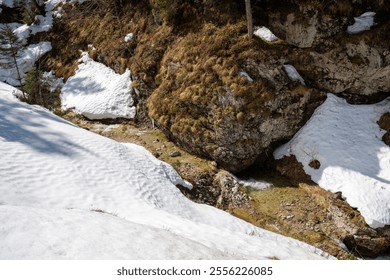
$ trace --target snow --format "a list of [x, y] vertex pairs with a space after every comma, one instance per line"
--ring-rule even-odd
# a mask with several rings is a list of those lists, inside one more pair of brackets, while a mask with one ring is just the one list
[[57, 89], [61, 89], [63, 86], [64, 85], [63, 78], [56, 78], [53, 71], [49, 71], [51, 72], [43, 72], [43, 73], [42, 77], [45, 83], [50, 86], [50, 91], [53, 92], [57, 90]]
[[[379, 127], [377, 122], [383, 113], [390, 111], [390, 99], [371, 105], [350, 105], [346, 101], [329, 93], [327, 100], [315, 112], [312, 117], [290, 142], [278, 148], [274, 153], [274, 157], [278, 159], [288, 155], [295, 155], [298, 161], [302, 163], [306, 173], [310, 175], [313, 181], [317, 183], [323, 188], [332, 192], [341, 192], [351, 206], [358, 208], [368, 225], [375, 228], [390, 224], [390, 148], [381, 140], [384, 133]], [[319, 169], [309, 168], [309, 164], [312, 159], [317, 159], [321, 165]]]
[[248, 73], [243, 70], [242, 69], [239, 73], [239, 75], [246, 78], [248, 82], [252, 83], [253, 81], [253, 80], [249, 75]]
[[304, 80], [293, 65], [285, 64], [283, 67], [286, 73], [290, 79], [290, 80], [295, 81], [299, 81], [302, 85], [306, 85], [305, 84]]
[[265, 259], [273, 257], [281, 259], [313, 259], [330, 258], [327, 254], [307, 244], [263, 230], [210, 206], [193, 203], [182, 195], [175, 184], [191, 187], [189, 183], [181, 179], [171, 166], [158, 160], [143, 148], [133, 144], [122, 144], [82, 129], [54, 115], [43, 108], [22, 103], [13, 96], [14, 87], [0, 83], [0, 178], [0, 259], [201, 259]]
[[130, 33], [125, 36], [124, 41], [127, 42], [132, 41], [134, 38], [134, 34], [132, 33]]
[[254, 30], [254, 34], [263, 40], [264, 40], [268, 42], [273, 42], [279, 40], [279, 38], [272, 33], [272, 31], [266, 27], [263, 26], [263, 27], [256, 28], [255, 32]]
[[354, 24], [347, 27], [347, 33], [351, 34], [355, 34], [368, 30], [374, 25], [375, 25], [374, 20], [375, 12], [366, 12], [359, 16], [354, 18], [355, 22]]
[[7, 7], [12, 8], [16, 6], [18, 4], [19, 0], [0, 0], [0, 5], [3, 5]]
[[13, 33], [18, 36], [19, 40], [26, 42], [28, 37], [30, 36], [30, 27], [26, 24], [24, 24], [13, 30]]
[[[41, 42], [39, 43], [30, 45], [23, 49], [17, 59], [17, 63], [19, 68], [22, 80], [25, 78], [27, 72], [31, 70], [38, 59], [46, 53], [50, 51], [52, 47], [50, 42]], [[19, 86], [18, 76], [16, 67], [5, 69], [7, 68], [0, 68], [0, 81], [6, 82], [10, 84], [15, 86]]]
[[77, 70], [74, 76], [69, 78], [62, 89], [61, 100], [64, 109], [72, 109], [90, 119], [121, 118], [134, 118], [136, 110], [133, 104], [131, 81], [129, 69], [121, 75], [117, 74], [111, 69], [100, 63], [96, 62], [90, 58], [87, 53], [83, 53]]
[[49, 12], [46, 12], [45, 16], [39, 15], [36, 16], [34, 21], [38, 23], [33, 23], [30, 27], [31, 32], [33, 35], [42, 32], [46, 32], [50, 30], [52, 28], [53, 24], [53, 14], [51, 11], [47, 11]]

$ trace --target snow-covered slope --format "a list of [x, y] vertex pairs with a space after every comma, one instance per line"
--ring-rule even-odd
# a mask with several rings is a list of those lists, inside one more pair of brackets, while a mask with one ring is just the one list
[[111, 69], [100, 63], [96, 62], [90, 58], [87, 53], [83, 53], [77, 70], [74, 76], [69, 78], [62, 89], [61, 100], [63, 109], [67, 109], [71, 108], [90, 119], [121, 118], [134, 118], [136, 110], [133, 104], [131, 81], [129, 69], [121, 75], [117, 74]]
[[[311, 176], [312, 180], [316, 182], [322, 187], [333, 192], [341, 192], [351, 206], [357, 207], [369, 225], [373, 227], [379, 227], [390, 224], [390, 148], [381, 140], [384, 133], [379, 127], [377, 122], [382, 114], [390, 111], [390, 99], [374, 105], [352, 105], [330, 93], [325, 103], [318, 108], [312, 117], [306, 124], [294, 137], [291, 141], [277, 149], [274, 154], [275, 158], [281, 158], [285, 155], [294, 155], [303, 164], [305, 172]], [[319, 169], [314, 169], [309, 166], [310, 161], [317, 159], [321, 165]]]
[[179, 184], [190, 187], [169, 165], [158, 160], [141, 147], [131, 144], [122, 144], [81, 129], [41, 108], [22, 103], [12, 96], [13, 88], [0, 82], [0, 259], [64, 258], [69, 259], [104, 259], [119, 258], [128, 259], [241, 258], [260, 259], [274, 257], [281, 259], [317, 259], [328, 256], [312, 246], [258, 228], [210, 206], [195, 204], [184, 197], [174, 184]]

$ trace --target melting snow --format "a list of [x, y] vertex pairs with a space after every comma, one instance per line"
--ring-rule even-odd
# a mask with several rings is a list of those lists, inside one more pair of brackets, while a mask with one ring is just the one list
[[268, 28], [263, 26], [258, 28], [254, 31], [254, 35], [255, 35], [262, 39], [266, 41], [271, 42], [279, 40], [279, 38], [272, 33]]
[[283, 67], [289, 78], [293, 81], [298, 81], [303, 85], [305, 85], [304, 79], [303, 79], [294, 66], [288, 64], [284, 64]]
[[132, 33], [130, 33], [125, 36], [124, 41], [127, 42], [132, 41], [134, 38], [134, 34]]
[[368, 30], [375, 24], [374, 21], [375, 12], [367, 12], [357, 17], [354, 18], [355, 22], [353, 25], [348, 26], [347, 31], [350, 34], [355, 34]]
[[[327, 100], [317, 109], [312, 117], [290, 142], [278, 148], [274, 153], [275, 158], [279, 159], [286, 155], [295, 155], [298, 161], [303, 164], [305, 172], [310, 175], [312, 179], [322, 187], [333, 192], [341, 192], [351, 206], [357, 207], [369, 225], [373, 227], [379, 227], [390, 224], [390, 148], [381, 139], [384, 133], [379, 127], [377, 122], [382, 114], [390, 111], [390, 98], [378, 104], [368, 105], [350, 105], [344, 100], [329, 93]], [[319, 169], [314, 169], [309, 166], [310, 160], [317, 159], [321, 165]]]
[[94, 61], [89, 57], [87, 53], [83, 53], [78, 69], [75, 75], [69, 78], [62, 89], [61, 99], [63, 108], [68, 109], [72, 109], [90, 119], [121, 118], [134, 118], [136, 110], [133, 104], [130, 71], [128, 70], [121, 75], [117, 74], [111, 69], [100, 63]]
[[248, 73], [242, 70], [239, 72], [239, 75], [243, 77], [245, 77], [251, 84], [253, 81], [254, 80], [250, 77]]

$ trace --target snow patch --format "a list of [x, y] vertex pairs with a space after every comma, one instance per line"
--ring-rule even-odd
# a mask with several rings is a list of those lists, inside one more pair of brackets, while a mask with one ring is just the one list
[[125, 36], [124, 41], [127, 42], [132, 41], [134, 38], [134, 34], [132, 33], [130, 33]]
[[75, 75], [69, 78], [62, 89], [61, 100], [63, 109], [72, 109], [90, 119], [121, 118], [126, 118], [130, 119], [135, 117], [136, 110], [133, 104], [130, 71], [128, 70], [121, 75], [116, 73], [111, 69], [100, 63], [96, 62], [90, 58], [86, 52], [83, 52], [80, 61], [81, 62]]
[[263, 27], [256, 28], [254, 32], [254, 35], [257, 36], [263, 40], [267, 41], [268, 42], [273, 42], [279, 40], [279, 38], [273, 34], [271, 30], [266, 27], [263, 26]]
[[50, 91], [53, 92], [57, 90], [62, 88], [64, 84], [63, 79], [64, 78], [56, 78], [53, 71], [49, 71], [51, 72], [45, 72], [43, 73], [42, 78], [43, 78], [45, 83], [50, 86]]
[[355, 34], [368, 30], [370, 30], [373, 25], [375, 25], [374, 20], [375, 12], [367, 12], [357, 17], [354, 18], [355, 22], [354, 24], [347, 27], [347, 33], [351, 34]]
[[290, 80], [295, 81], [299, 81], [302, 85], [306, 85], [305, 84], [304, 80], [293, 65], [285, 64], [283, 67], [286, 73], [290, 79]]
[[243, 70], [242, 69], [239, 73], [240, 76], [244, 77], [251, 83], [254, 81], [249, 75], [248, 73]]
[[[341, 192], [351, 206], [357, 207], [368, 224], [375, 228], [390, 224], [390, 148], [381, 139], [384, 133], [379, 127], [377, 122], [382, 114], [389, 111], [390, 105], [390, 98], [378, 104], [368, 105], [350, 105], [346, 101], [328, 93], [328, 98], [315, 112], [312, 117], [290, 142], [278, 148], [274, 153], [274, 157], [278, 159], [292, 154], [296, 156], [297, 160], [303, 164], [305, 172], [317, 183], [323, 188], [333, 192]], [[316, 158], [321, 164], [319, 169], [310, 168], [309, 163]]]

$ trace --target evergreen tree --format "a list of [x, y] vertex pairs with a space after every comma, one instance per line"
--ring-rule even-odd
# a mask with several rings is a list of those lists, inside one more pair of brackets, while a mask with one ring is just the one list
[[[15, 68], [17, 73], [17, 79], [19, 82], [21, 88], [22, 85], [22, 79], [18, 63], [18, 59], [19, 55], [18, 55], [23, 48], [23, 43], [13, 31], [11, 27], [7, 23], [4, 27], [0, 28], [0, 66], [6, 68]], [[22, 96], [25, 98], [26, 100], [26, 96]]]

